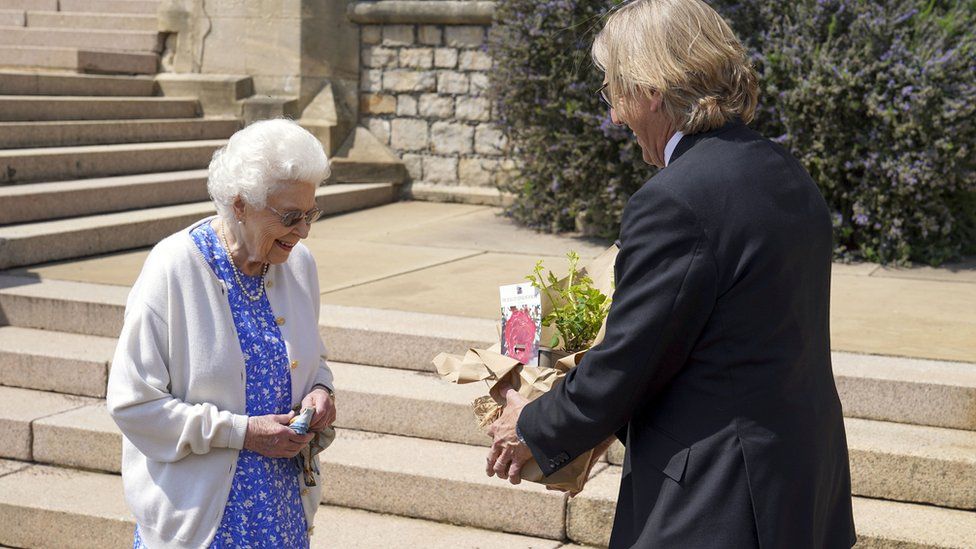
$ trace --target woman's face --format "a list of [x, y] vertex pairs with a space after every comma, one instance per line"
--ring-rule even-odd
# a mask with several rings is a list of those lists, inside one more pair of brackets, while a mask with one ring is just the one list
[[291, 227], [284, 226], [280, 216], [272, 210], [285, 214], [291, 211], [306, 212], [316, 207], [315, 194], [316, 186], [313, 182], [300, 181], [282, 182], [275, 191], [268, 195], [266, 203], [268, 207], [256, 209], [239, 199], [235, 206], [238, 211], [238, 218], [245, 221], [240, 225], [242, 242], [247, 253], [249, 263], [261, 263], [280, 264], [286, 261], [293, 247], [301, 240], [308, 236], [310, 227], [305, 221], [304, 217]]

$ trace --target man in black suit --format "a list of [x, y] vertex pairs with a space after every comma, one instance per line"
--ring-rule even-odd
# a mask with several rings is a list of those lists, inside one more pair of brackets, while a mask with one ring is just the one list
[[616, 433], [627, 449], [610, 547], [615, 548], [847, 548], [855, 543], [847, 446], [842, 413], [830, 365], [829, 304], [832, 239], [829, 210], [810, 176], [788, 152], [745, 126], [755, 113], [757, 80], [737, 39], [721, 18], [701, 0], [637, 0], [614, 12], [594, 44], [594, 58], [606, 74], [612, 119], [633, 129], [647, 162], [663, 168], [630, 199], [623, 215], [616, 269], [617, 284], [604, 338], [553, 390], [529, 404], [509, 389], [504, 415], [491, 427], [495, 440], [488, 461], [488, 472], [518, 483], [522, 464], [533, 456], [547, 476]]

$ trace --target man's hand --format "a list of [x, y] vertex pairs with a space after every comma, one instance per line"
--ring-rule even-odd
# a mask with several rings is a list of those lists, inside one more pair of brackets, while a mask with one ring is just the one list
[[518, 484], [522, 481], [520, 476], [523, 465], [532, 458], [531, 450], [519, 440], [516, 431], [517, 423], [522, 410], [529, 401], [523, 397], [516, 391], [510, 387], [506, 387], [501, 391], [506, 401], [502, 415], [489, 427], [489, 434], [494, 440], [487, 459], [486, 472], [489, 476], [497, 475], [502, 479], [507, 479], [513, 484]]
[[260, 416], [252, 416], [248, 418], [248, 424], [244, 442], [244, 448], [253, 451], [270, 458], [291, 458], [298, 454], [303, 447], [312, 439], [314, 435], [300, 435], [291, 430], [288, 426], [289, 421], [294, 415], [293, 411], [288, 414], [276, 414]]
[[319, 432], [333, 424], [336, 418], [336, 409], [334, 399], [326, 389], [320, 386], [316, 386], [302, 401], [302, 408], [315, 408], [315, 413], [312, 419], [309, 430], [311, 432]]

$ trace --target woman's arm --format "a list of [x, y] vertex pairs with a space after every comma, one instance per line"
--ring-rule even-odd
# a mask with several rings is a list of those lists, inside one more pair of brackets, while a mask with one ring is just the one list
[[243, 448], [248, 425], [248, 416], [221, 410], [209, 403], [189, 404], [173, 396], [169, 391], [170, 380], [168, 366], [169, 347], [167, 323], [146, 304], [136, 302], [129, 305], [134, 309], [127, 312], [110, 371], [107, 395], [107, 403], [109, 412], [125, 436], [149, 459], [162, 462], [175, 462], [191, 454], [206, 454], [213, 448]]

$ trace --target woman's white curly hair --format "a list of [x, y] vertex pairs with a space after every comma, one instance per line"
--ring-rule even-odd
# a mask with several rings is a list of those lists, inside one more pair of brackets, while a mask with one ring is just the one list
[[330, 164], [320, 142], [313, 135], [293, 121], [284, 119], [272, 119], [253, 123], [233, 135], [226, 146], [216, 151], [209, 166], [207, 188], [219, 214], [225, 218], [233, 217], [233, 203], [239, 195], [248, 205], [258, 209], [265, 207], [268, 195], [274, 192], [280, 185], [300, 181], [319, 184], [331, 175]]

